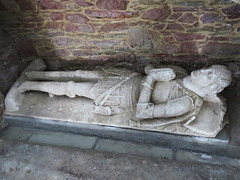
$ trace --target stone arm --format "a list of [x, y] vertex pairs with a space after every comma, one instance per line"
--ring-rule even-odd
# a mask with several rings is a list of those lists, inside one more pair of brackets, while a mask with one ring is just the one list
[[[193, 107], [193, 103], [192, 99], [188, 96], [184, 96], [177, 99], [171, 100], [165, 103], [158, 104], [154, 104], [150, 102], [151, 100], [152, 89], [154, 88], [155, 81], [157, 80], [168, 81], [175, 77], [174, 72], [170, 69], [165, 69], [167, 68], [164, 69], [150, 72], [143, 84], [143, 87], [140, 94], [139, 100], [137, 104], [136, 111], [136, 116], [137, 120], [156, 118], [165, 118], [179, 116], [184, 114], [190, 111]], [[164, 76], [160, 77], [158, 76], [165, 71]], [[169, 71], [169, 74], [165, 73]]]

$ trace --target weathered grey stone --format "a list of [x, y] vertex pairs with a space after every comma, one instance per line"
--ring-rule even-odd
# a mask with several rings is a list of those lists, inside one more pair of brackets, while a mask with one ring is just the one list
[[2, 93], [0, 91], [0, 130], [3, 122], [3, 113], [5, 108], [4, 105], [4, 97]]
[[145, 29], [136, 28], [132, 28], [128, 30], [128, 36], [127, 41], [129, 44], [131, 46], [138, 49], [156, 49], [161, 50], [162, 48], [162, 39], [158, 33], [156, 32]]
[[15, 140], [25, 141], [26, 140], [31, 137], [31, 136], [35, 130], [33, 129], [23, 128], [11, 126], [9, 126], [9, 127], [3, 130], [0, 135], [0, 139]]
[[219, 5], [225, 5], [233, 3], [232, 2], [232, 0], [210, 0], [206, 3], [208, 3], [208, 5], [216, 5], [214, 4]]
[[240, 159], [235, 159], [228, 157], [212, 155], [202, 153], [198, 153], [186, 151], [179, 150], [176, 152], [176, 156], [175, 156], [177, 161], [182, 161], [190, 163], [193, 162], [197, 162], [210, 164], [221, 165], [231, 166], [235, 167], [240, 168]]
[[28, 144], [24, 143], [4, 141], [0, 141], [0, 162], [1, 166], [0, 171], [0, 179], [5, 180], [19, 179], [42, 180], [48, 179], [55, 180], [66, 180], [97, 179], [110, 179], [119, 180], [136, 179], [140, 180], [144, 179], [159, 180], [157, 179], [166, 180], [195, 180], [195, 179], [199, 180], [203, 179], [207, 180], [211, 179], [224, 180], [240, 180], [240, 173], [238, 169], [230, 167], [215, 165], [209, 165], [197, 163], [185, 163], [154, 158], [154, 159], [132, 157], [108, 153], [101, 153], [93, 151], [84, 151], [79, 149], [54, 147]]
[[72, 134], [59, 132], [41, 131], [39, 130], [33, 134], [29, 140], [29, 142], [34, 143], [43, 144], [47, 144], [59, 146], [65, 146], [76, 147], [86, 149], [91, 149], [94, 145], [97, 139], [97, 137], [95, 137], [79, 135]]
[[143, 19], [147, 19], [156, 21], [159, 20], [157, 21], [162, 21], [166, 19], [171, 13], [171, 10], [169, 6], [165, 5], [160, 7], [152, 9], [151, 9], [144, 13], [142, 17]]
[[174, 2], [175, 5], [190, 6], [194, 6], [192, 7], [199, 6], [204, 6], [206, 2], [204, 1], [186, 1], [182, 2]]
[[137, 156], [151, 157], [155, 158], [159, 158], [172, 159], [173, 155], [173, 153], [172, 149], [159, 147], [146, 144], [139, 144], [130, 142], [113, 140], [107, 139], [100, 139], [97, 143], [96, 147], [95, 149], [99, 151], [110, 152], [120, 153], [125, 154]]
[[226, 8], [221, 11], [225, 14], [226, 14], [226, 16], [230, 19], [236, 19], [240, 17], [240, 5], [238, 4], [235, 5], [227, 8]]

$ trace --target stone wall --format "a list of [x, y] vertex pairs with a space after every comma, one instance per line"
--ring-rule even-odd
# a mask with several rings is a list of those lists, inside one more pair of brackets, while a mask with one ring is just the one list
[[220, 64], [230, 64], [235, 68], [236, 74], [239, 73], [240, 43], [240, 5], [229, 0], [177, 0], [173, 1], [169, 0], [37, 0], [1, 0], [0, 10], [3, 9], [7, 10], [1, 14], [8, 17], [7, 13], [11, 12], [15, 18], [15, 21], [7, 21], [4, 25], [6, 31], [17, 40], [16, 45], [24, 60], [36, 55], [44, 58], [52, 69], [60, 68], [66, 64], [70, 64], [72, 68], [79, 65], [83, 67], [93, 65], [118, 65], [141, 64], [149, 62], [156, 63], [180, 64], [190, 69], [199, 66], [210, 65], [215, 63]]
[[[36, 52], [33, 46], [29, 46], [27, 42], [23, 42], [24, 38], [21, 38], [23, 32], [14, 30], [12, 29], [20, 22], [18, 17], [17, 16], [14, 12], [10, 11], [7, 10], [4, 6], [0, 0], [0, 93], [6, 94], [8, 90], [16, 80], [28, 63], [28, 59], [33, 55], [29, 49]], [[39, 56], [35, 52], [34, 58], [35, 57]], [[25, 47], [29, 47], [28, 49]]]

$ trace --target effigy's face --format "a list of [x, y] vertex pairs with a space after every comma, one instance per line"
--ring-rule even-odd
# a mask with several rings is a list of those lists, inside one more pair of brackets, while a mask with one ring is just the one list
[[216, 72], [216, 70], [209, 68], [207, 69], [200, 69], [192, 72], [191, 75], [192, 82], [194, 82], [194, 84], [199, 86], [199, 88], [204, 87], [206, 87], [212, 85], [212, 88], [217, 88], [217, 89], [221, 88], [216, 86], [218, 86], [218, 80], [220, 76], [220, 74]]

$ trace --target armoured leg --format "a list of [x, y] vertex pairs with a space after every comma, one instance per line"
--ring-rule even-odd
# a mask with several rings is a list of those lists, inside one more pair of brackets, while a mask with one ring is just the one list
[[74, 71], [38, 71], [26, 72], [25, 75], [31, 80], [44, 80], [61, 81], [90, 81], [95, 82], [102, 77], [102, 75], [101, 71], [89, 71], [81, 70], [78, 70]]
[[37, 91], [46, 92], [50, 94], [48, 95], [65, 95], [71, 98], [73, 98], [77, 95], [78, 96], [88, 97], [87, 98], [93, 99], [90, 93], [91, 88], [93, 87], [95, 83], [91, 83], [87, 82], [76, 83], [72, 81], [66, 82], [46, 82], [30, 81], [26, 81], [18, 88], [20, 92], [25, 93], [23, 92], [30, 91]]

